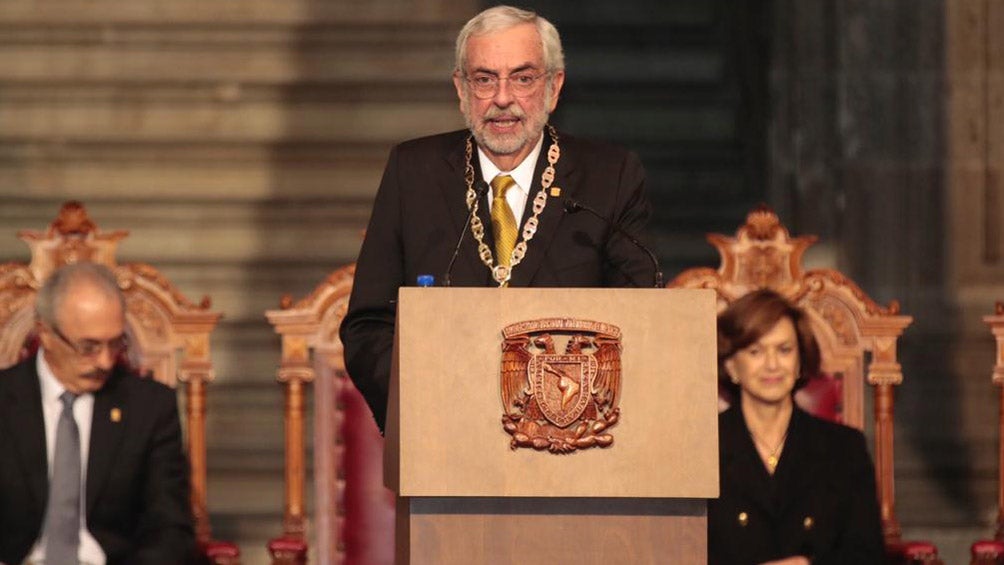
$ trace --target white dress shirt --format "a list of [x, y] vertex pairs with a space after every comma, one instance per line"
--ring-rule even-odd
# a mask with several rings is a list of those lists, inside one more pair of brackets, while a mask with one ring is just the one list
[[[81, 459], [81, 508], [80, 541], [78, 556], [79, 562], [91, 565], [106, 565], [106, 555], [86, 527], [86, 487], [90, 432], [94, 405], [94, 394], [87, 393], [79, 396], [73, 404], [73, 413], [80, 435]], [[50, 481], [53, 473], [52, 466], [55, 449], [57, 423], [62, 412], [63, 405], [59, 398], [66, 389], [55, 376], [44, 358], [43, 351], [40, 347], [36, 360], [36, 367], [40, 382], [46, 442], [46, 449]], [[29, 555], [28, 563], [45, 564], [45, 534], [44, 530]]]
[[[511, 176], [515, 182], [515, 186], [518, 190], [511, 189], [506, 192], [506, 199], [513, 213], [517, 226], [521, 227], [523, 215], [533, 181], [534, 170], [542, 148], [543, 132], [532, 151], [517, 167], [510, 171], [501, 171], [485, 154], [479, 146], [478, 150], [479, 162], [484, 181], [490, 185], [492, 179], [501, 174], [506, 174]], [[488, 203], [490, 212], [492, 205], [493, 195], [489, 194]]]

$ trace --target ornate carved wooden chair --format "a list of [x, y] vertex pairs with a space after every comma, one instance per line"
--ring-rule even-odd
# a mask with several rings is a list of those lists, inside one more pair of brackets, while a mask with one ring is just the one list
[[893, 474], [893, 425], [894, 389], [903, 379], [896, 352], [897, 338], [912, 321], [911, 317], [900, 315], [897, 301], [884, 306], [875, 303], [853, 282], [837, 271], [828, 269], [803, 271], [801, 261], [805, 250], [817, 240], [815, 236], [791, 237], [776, 215], [764, 205], [751, 212], [734, 237], [709, 233], [708, 239], [722, 255], [719, 269], [695, 268], [683, 272], [666, 286], [688, 288], [711, 288], [717, 292], [721, 308], [753, 289], [769, 287], [803, 308], [809, 316], [822, 352], [824, 377], [810, 389], [800, 391], [795, 400], [807, 411], [865, 430], [864, 402], [867, 385], [874, 393], [874, 455], [882, 523], [887, 547], [898, 560], [914, 563], [937, 563], [937, 549], [927, 542], [904, 542], [895, 512]]
[[128, 235], [127, 231], [101, 232], [91, 220], [82, 204], [72, 201], [64, 204], [54, 222], [43, 232], [24, 230], [17, 235], [30, 247], [31, 263], [12, 262], [0, 264], [0, 366], [6, 367], [24, 358], [38, 345], [34, 333], [34, 298], [41, 284], [58, 266], [81, 261], [91, 261], [105, 265], [113, 270], [126, 297], [126, 320], [130, 343], [128, 362], [144, 374], [172, 386], [183, 385], [184, 422], [191, 477], [191, 502], [198, 540], [203, 553], [211, 562], [221, 564], [239, 564], [239, 550], [233, 543], [212, 540], [206, 502], [206, 453], [205, 408], [206, 385], [213, 377], [209, 344], [210, 335], [221, 315], [210, 310], [209, 298], [204, 298], [200, 304], [192, 304], [154, 267], [140, 263], [118, 264], [116, 260], [117, 244]]
[[971, 565], [999, 565], [1004, 564], [1004, 302], [997, 302], [994, 315], [984, 317], [984, 322], [989, 326], [996, 341], [996, 360], [992, 375], [992, 383], [1000, 387], [999, 394], [999, 424], [998, 491], [998, 511], [996, 519], [995, 533], [992, 539], [976, 541], [971, 548], [972, 558]]
[[354, 264], [335, 271], [307, 297], [295, 303], [289, 295], [282, 298], [281, 309], [265, 313], [282, 340], [282, 356], [277, 379], [285, 387], [286, 459], [286, 484], [283, 534], [268, 544], [275, 564], [305, 564], [308, 547], [306, 534], [304, 440], [304, 404], [305, 386], [314, 384], [314, 435], [313, 439], [316, 549], [318, 562], [335, 565], [342, 563], [393, 564], [394, 496], [383, 485], [382, 461], [383, 441], [364, 401], [347, 376], [338, 331], [346, 311], [354, 274]]

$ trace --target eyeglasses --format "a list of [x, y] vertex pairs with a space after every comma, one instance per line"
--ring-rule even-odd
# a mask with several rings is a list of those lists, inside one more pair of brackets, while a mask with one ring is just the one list
[[63, 343], [69, 347], [79, 356], [85, 358], [96, 358], [105, 347], [112, 357], [116, 356], [128, 347], [129, 341], [127, 334], [124, 333], [117, 337], [107, 341], [102, 341], [87, 339], [75, 343], [68, 338], [55, 326], [46, 325]]
[[538, 80], [550, 73], [544, 72], [535, 74], [529, 71], [517, 73], [504, 77], [488, 73], [480, 72], [464, 77], [476, 97], [480, 99], [490, 99], [498, 93], [502, 81], [507, 81], [509, 85], [509, 90], [514, 96], [523, 97], [533, 94], [537, 90]]

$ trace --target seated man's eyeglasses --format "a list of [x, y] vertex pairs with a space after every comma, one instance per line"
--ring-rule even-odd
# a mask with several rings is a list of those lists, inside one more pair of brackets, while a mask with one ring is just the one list
[[50, 326], [46, 325], [63, 343], [69, 347], [79, 356], [85, 358], [96, 358], [106, 347], [112, 358], [127, 349], [129, 342], [127, 334], [123, 334], [117, 337], [107, 341], [102, 341], [87, 339], [77, 342], [73, 342], [67, 337], [54, 325]]
[[509, 92], [515, 96], [524, 97], [535, 93], [539, 84], [538, 80], [550, 74], [546, 72], [537, 73], [530, 71], [524, 71], [512, 74], [506, 77], [484, 72], [480, 72], [463, 76], [476, 97], [480, 99], [489, 99], [495, 96], [499, 91], [501, 82], [508, 82]]

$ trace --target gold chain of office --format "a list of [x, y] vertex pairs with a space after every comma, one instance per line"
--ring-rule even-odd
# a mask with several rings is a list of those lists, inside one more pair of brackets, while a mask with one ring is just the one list
[[533, 199], [533, 214], [526, 222], [521, 233], [522, 238], [514, 247], [509, 265], [495, 264], [492, 251], [484, 241], [484, 226], [478, 214], [479, 204], [474, 186], [475, 172], [473, 165], [473, 150], [472, 135], [468, 136], [466, 142], [466, 158], [465, 179], [467, 186], [466, 200], [468, 209], [472, 217], [470, 230], [478, 243], [478, 252], [483, 263], [489, 268], [495, 281], [501, 286], [505, 286], [511, 278], [511, 272], [522, 260], [526, 254], [528, 243], [535, 235], [539, 221], [539, 216], [546, 206], [548, 195], [547, 191], [552, 185], [555, 175], [555, 166], [560, 156], [560, 149], [558, 143], [558, 136], [553, 126], [547, 124], [547, 130], [552, 141], [547, 154], [548, 165], [541, 174], [541, 188]]

